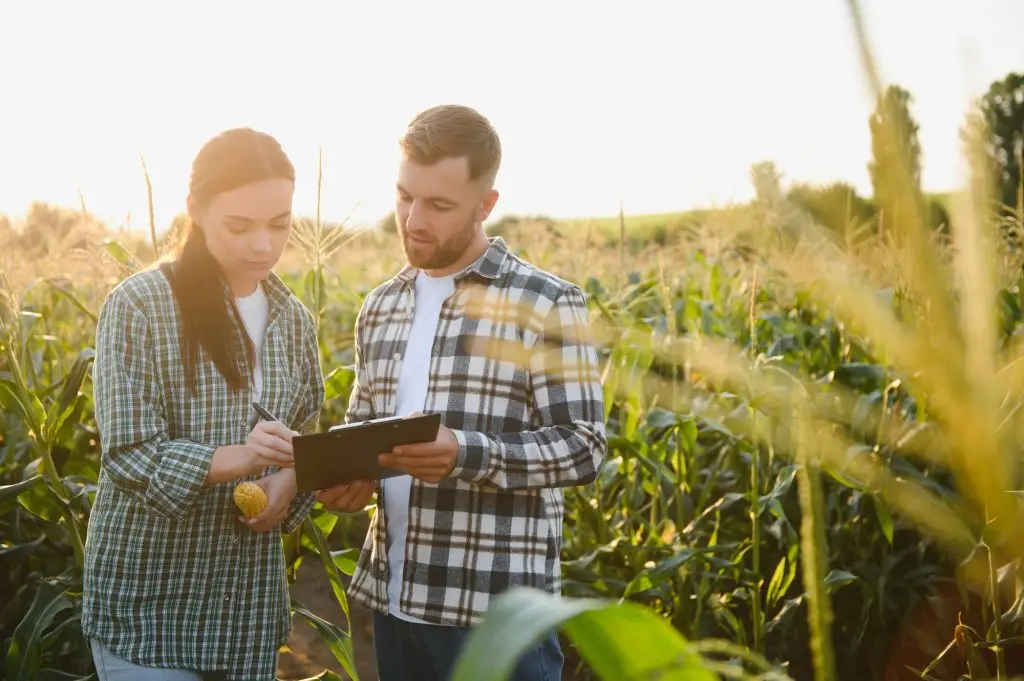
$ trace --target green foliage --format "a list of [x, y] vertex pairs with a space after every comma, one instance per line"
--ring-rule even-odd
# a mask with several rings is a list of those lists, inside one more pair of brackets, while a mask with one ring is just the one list
[[[515, 243], [528, 243], [535, 238], [565, 238], [581, 237], [583, 243], [596, 248], [620, 247], [621, 237], [619, 219], [606, 217], [557, 219], [541, 215], [505, 215], [484, 225], [487, 233], [492, 236], [500, 236]], [[692, 233], [693, 228], [716, 212], [709, 210], [695, 210], [670, 213], [625, 216], [625, 242], [630, 253], [652, 246], [662, 246], [680, 243]]]
[[686, 681], [717, 681], [718, 677], [702, 657], [697, 646], [690, 644], [669, 624], [646, 609], [628, 603], [621, 605], [589, 599], [560, 600], [533, 590], [516, 588], [498, 598], [489, 617], [474, 634], [473, 645], [460, 660], [453, 674], [453, 681], [504, 681], [509, 678], [518, 657], [526, 652], [542, 636], [559, 627], [564, 627], [596, 675], [603, 681], [637, 678]]
[[91, 492], [95, 489], [96, 461], [86, 455], [95, 445], [95, 429], [92, 425], [91, 399], [82, 391], [92, 359], [91, 348], [73, 345], [79, 340], [69, 327], [64, 337], [53, 333], [52, 318], [43, 312], [58, 310], [64, 324], [82, 316], [72, 302], [52, 289], [31, 297], [44, 311], [7, 309], [0, 319], [0, 539], [0, 603], [6, 604], [0, 618], [6, 653], [4, 663], [9, 678], [32, 678], [47, 668], [63, 669], [78, 664], [88, 653], [81, 635], [74, 629], [77, 619], [75, 595], [81, 592], [81, 566]]
[[[1003, 80], [993, 82], [977, 103], [976, 108], [969, 114], [961, 132], [962, 140], [968, 148], [968, 155], [976, 163], [975, 174], [990, 180], [982, 189], [986, 193], [991, 190], [997, 202], [1005, 206], [1024, 209], [1024, 177], [1021, 172], [1024, 165], [1024, 73], [1009, 73]], [[984, 164], [985, 169], [976, 168], [979, 163]]]
[[[793, 678], [806, 678], [810, 671], [807, 618], [800, 536], [803, 517], [796, 482], [798, 469], [782, 442], [759, 444], [757, 434], [779, 418], [765, 395], [742, 384], [723, 384], [692, 371], [675, 385], [673, 368], [658, 356], [659, 338], [672, 325], [685, 336], [724, 338], [772, 372], [810, 376], [825, 392], [854, 390], [861, 396], [848, 406], [867, 442], [906, 476], [939, 489], [946, 488], [897, 449], [876, 442], [865, 416], [880, 405], [912, 415], [917, 405], [912, 397], [886, 388], [892, 380], [864, 346], [826, 311], [791, 293], [779, 281], [751, 290], [753, 274], [696, 256], [678, 275], [664, 280], [648, 275], [621, 292], [608, 291], [595, 279], [587, 285], [600, 320], [610, 323], [605, 338], [616, 340], [604, 348], [608, 396], [624, 392], [609, 405], [610, 460], [594, 487], [569, 492], [564, 557], [565, 593], [574, 597], [637, 601], [664, 615], [689, 639], [721, 638], [746, 645], [773, 661], [786, 663]], [[953, 575], [935, 547], [893, 516], [886, 505], [836, 467], [826, 468], [822, 524], [828, 540], [824, 582], [835, 611], [833, 631], [837, 639], [854, 643], [838, 649], [839, 678], [879, 679], [905, 615]]]
[[876, 211], [872, 202], [858, 195], [855, 188], [847, 183], [837, 182], [823, 187], [815, 187], [804, 184], [796, 184], [787, 192], [787, 199], [795, 205], [805, 211], [819, 224], [827, 228], [835, 234], [841, 243], [853, 243], [872, 235]]
[[[789, 380], [810, 378], [809, 413], [841, 423], [852, 442], [848, 461], [879, 460], [903, 480], [950, 499], [954, 488], [943, 469], [923, 464], [919, 454], [930, 428], [928, 410], [900, 373], [877, 359], [877, 351], [821, 303], [787, 282], [782, 272], [735, 257], [714, 258], [687, 246], [669, 256], [670, 270], [650, 261], [616, 281], [617, 252], [601, 253], [584, 283], [592, 304], [608, 400], [609, 461], [594, 485], [567, 491], [566, 536], [562, 557], [565, 594], [589, 604], [631, 604], [659, 616], [696, 649], [725, 642], [746, 648], [795, 680], [812, 676], [811, 636], [806, 556], [807, 508], [817, 508], [823, 563], [815, 570], [833, 612], [829, 638], [851, 645], [835, 645], [837, 679], [879, 679], [906, 632], [906, 618], [950, 585], [956, 574], [945, 554], [853, 468], [824, 461], [819, 479], [801, 479], [798, 460], [774, 389], [674, 361], [685, 344], [720, 339], [736, 347], [761, 372]], [[5, 664], [87, 675], [91, 664], [75, 623], [81, 588], [76, 546], [85, 529], [97, 474], [98, 450], [87, 368], [96, 309], [112, 279], [102, 277], [73, 284], [26, 286], [2, 309], [6, 332], [0, 364], [0, 395], [5, 395], [0, 438], [0, 598], [8, 605], [0, 618]], [[357, 246], [343, 232], [304, 226], [296, 239], [322, 254], [302, 254], [285, 279], [318, 316], [328, 395], [323, 424], [339, 420], [352, 384], [351, 330], [363, 296], [377, 281], [355, 279], [344, 263], [372, 259], [346, 253]], [[319, 556], [336, 598], [347, 613], [343, 580], [353, 567], [351, 550], [327, 548], [346, 520], [317, 507], [307, 525], [284, 541], [291, 576], [305, 556]], [[323, 622], [303, 603], [293, 603], [293, 613], [313, 624], [345, 670], [365, 651], [353, 650], [346, 622]], [[1010, 344], [1022, 320], [1019, 287], [1002, 292], [1001, 343]], [[139, 264], [133, 253], [113, 242], [97, 248], [95, 257], [126, 272]], [[907, 423], [897, 435], [883, 436], [877, 413]], [[898, 314], [912, 314], [902, 292], [885, 299]], [[801, 504], [801, 484], [820, 488], [820, 501]], [[400, 252], [369, 244], [390, 269]], [[928, 651], [934, 658], [953, 636], [949, 628]], [[574, 649], [588, 661], [594, 649], [583, 637]]]
[[[861, 32], [857, 35], [880, 106], [872, 121], [877, 203], [910, 207], [883, 219], [901, 238], [881, 241], [871, 228], [876, 208], [847, 185], [781, 190], [781, 175], [770, 162], [752, 169], [757, 200], [744, 211], [585, 221], [503, 219], [491, 228], [509, 238], [530, 234], [535, 244], [512, 243], [525, 257], [587, 287], [605, 388], [610, 457], [592, 485], [567, 490], [562, 562], [565, 601], [518, 589], [499, 598], [460, 661], [459, 678], [504, 678], [518, 653], [546, 631], [561, 628], [582, 666], [577, 677], [688, 679], [743, 678], [889, 679], [894, 666], [930, 678], [1008, 678], [1024, 666], [1013, 654], [1024, 640], [1024, 523], [1020, 523], [1020, 448], [1024, 427], [1024, 345], [1020, 339], [1024, 290], [1018, 255], [993, 235], [1021, 232], [1021, 214], [976, 212], [951, 252], [927, 228], [949, 219], [946, 204], [921, 200], [915, 131], [905, 91], [882, 88]], [[6, 229], [9, 250], [0, 251], [0, 648], [7, 678], [84, 677], [93, 671], [78, 625], [83, 544], [98, 473], [99, 454], [89, 377], [96, 314], [105, 293], [119, 278], [156, 256], [151, 246], [98, 233], [84, 208], [80, 215], [37, 208], [24, 229]], [[284, 278], [315, 315], [328, 387], [322, 425], [337, 423], [352, 386], [352, 327], [364, 294], [399, 265], [395, 235], [379, 229], [369, 236], [317, 220], [298, 220]], [[1019, 150], [1022, 77], [1013, 75], [990, 90], [971, 129], [1003, 191], [1021, 176], [1005, 149]], [[330, 548], [347, 519], [317, 506], [303, 527], [283, 539], [289, 578], [306, 557], [316, 556], [347, 621], [349, 613], [343, 578], [352, 572], [355, 547]], [[327, 622], [294, 600], [291, 611], [314, 626], [349, 678], [356, 675], [350, 623]], [[72, 278], [49, 271], [72, 251], [95, 259]], [[807, 223], [824, 225], [837, 239], [817, 239]], [[645, 245], [677, 246], [642, 260]], [[369, 248], [353, 255], [357, 237], [370, 241]], [[917, 659], [906, 662], [908, 640], [917, 646]]]
[[[760, 419], [756, 396], [723, 389], [677, 373], [657, 360], [651, 344], [664, 331], [730, 337], [754, 352], [836, 380], [860, 380], [865, 390], [879, 390], [877, 380], [856, 379], [856, 367], [867, 361], [866, 353], [826, 316], [773, 286], [758, 288], [752, 328], [748, 284], [743, 271], [694, 253], [667, 279], [653, 271], [635, 276], [622, 289], [606, 289], [596, 277], [586, 283], [598, 318], [613, 322], [617, 334], [600, 341], [609, 394], [610, 462], [593, 487], [568, 492], [564, 565], [567, 595], [634, 602], [662, 615], [688, 640], [719, 638], [737, 642], [797, 670], [807, 666], [805, 603], [798, 548], [800, 519], [793, 464], [752, 440], [742, 424]], [[36, 630], [32, 643], [12, 650], [31, 650], [31, 665], [86, 675], [91, 665], [75, 624], [80, 595], [80, 575], [75, 546], [84, 534], [98, 470], [98, 447], [86, 366], [101, 291], [88, 291], [86, 283], [66, 289], [32, 287], [16, 298], [17, 319], [0, 372], [23, 366], [29, 392], [7, 390], [2, 429], [0, 531], [3, 602], [10, 603], [0, 624], [9, 660], [14, 642]], [[945, 571], [929, 552], [906, 554], [920, 537], [890, 519], [891, 544], [877, 524], [861, 522], [880, 514], [869, 494], [827, 483], [828, 534], [846, 537], [831, 544], [828, 590], [843, 602], [835, 622], [841, 632], [862, 641], [851, 670], [881, 656], [903, 610], [928, 591], [927, 580]], [[285, 278], [313, 310], [320, 310], [320, 333], [329, 393], [323, 423], [337, 422], [351, 386], [351, 329], [362, 298], [374, 281], [357, 283], [333, 270], [327, 257], [321, 271], [297, 270]], [[340, 519], [318, 508], [302, 530], [284, 542], [292, 573], [304, 554], [320, 556], [337, 598], [347, 612], [341, 576], [351, 570], [351, 559], [325, 548]], [[634, 390], [618, 398], [637, 370], [653, 380], [680, 379], [679, 391], [699, 390], [710, 401], [660, 406], [649, 402], [654, 390]], [[295, 603], [294, 613], [315, 624], [344, 668], [351, 669], [353, 652], [345, 624], [319, 621], [304, 604]], [[98, 253], [129, 270], [137, 259], [112, 243]], [[331, 246], [339, 237], [310, 234], [302, 242]], [[35, 630], [20, 624], [44, 615], [51, 619]], [[55, 462], [51, 469], [44, 462], [47, 451]], [[77, 296], [95, 302], [74, 304]]]

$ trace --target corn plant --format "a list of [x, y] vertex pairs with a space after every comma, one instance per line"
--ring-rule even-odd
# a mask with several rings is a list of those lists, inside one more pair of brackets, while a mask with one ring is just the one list
[[[1008, 678], [1024, 670], [1019, 645], [1024, 639], [1019, 471], [1024, 365], [1019, 331], [1024, 298], [1019, 243], [1024, 208], [991, 210], [978, 177], [955, 212], [950, 240], [928, 232], [921, 211], [906, 211], [888, 236], [859, 223], [835, 240], [778, 192], [766, 191], [755, 205], [696, 216], [663, 244], [638, 244], [622, 214], [601, 228], [564, 229], [551, 221], [523, 222], [505, 233], [512, 247], [529, 259], [585, 286], [590, 301], [607, 405], [609, 458], [594, 484], [567, 491], [562, 565], [565, 599], [516, 590], [499, 599], [459, 663], [459, 678], [502, 678], [518, 655], [544, 632], [562, 630], [575, 679], [773, 679]], [[144, 236], [99, 226], [82, 205], [75, 228], [22, 247], [0, 244], [0, 645], [6, 678], [87, 678], [93, 667], [77, 626], [81, 555], [100, 460], [88, 371], [97, 311], [105, 293], [120, 279], [165, 251], [151, 221]], [[300, 217], [279, 272], [315, 315], [327, 387], [322, 426], [339, 423], [352, 385], [352, 328], [363, 296], [402, 264], [396, 236], [324, 223]], [[316, 557], [347, 620], [351, 616], [345, 590], [359, 545], [344, 545], [356, 518], [316, 507], [304, 526], [283, 540], [290, 579], [306, 558]], [[330, 622], [315, 614], [315, 604], [292, 601], [293, 613], [317, 628], [345, 676], [325, 671], [315, 679], [356, 678], [355, 661], [349, 622]], [[850, 14], [872, 88], [883, 90], [853, 1]]]
[[[731, 302], [726, 270], [719, 261], [707, 268], [701, 298], [654, 311], [674, 296], [655, 296], [659, 279], [634, 277], [611, 305], [596, 281], [589, 286], [605, 354], [611, 458], [594, 486], [573, 495], [566, 569], [570, 593], [580, 598], [600, 596], [605, 604], [644, 597], [693, 639], [724, 638], [767, 650], [769, 659], [785, 659], [794, 678], [881, 678], [887, 660], [863, 655], [867, 630], [883, 641], [901, 623], [883, 579], [899, 574], [913, 581], [897, 593], [911, 601], [937, 595], [936, 577], [955, 581], [960, 590], [982, 596], [981, 630], [959, 622], [948, 647], [913, 673], [929, 679], [948, 651], [957, 649], [971, 678], [1010, 678], [1007, 649], [1023, 640], [1021, 575], [1024, 541], [1019, 503], [1020, 349], [1014, 334], [1019, 316], [1020, 280], [1000, 292], [996, 272], [998, 236], [983, 196], [988, 182], [975, 177], [954, 222], [954, 243], [946, 250], [925, 228], [924, 210], [917, 210], [908, 165], [890, 179], [907, 209], [893, 241], [882, 246], [902, 277], [892, 295], [881, 295], [872, 285], [879, 273], [778, 196], [769, 198], [771, 222], [755, 241], [759, 270], [777, 274], [775, 300], [765, 299], [751, 282], [746, 330], [740, 321], [744, 306]], [[566, 630], [600, 679], [621, 678], [631, 651], [607, 643], [599, 652], [569, 624]], [[487, 671], [481, 653], [496, 642], [501, 623], [476, 633], [463, 657], [466, 678], [504, 679], [506, 666]], [[867, 522], [879, 540], [862, 562], [839, 561], [836, 538]], [[877, 96], [882, 90], [856, 1], [849, 0], [851, 18], [868, 79]], [[807, 629], [789, 635], [808, 642], [803, 651], [770, 649], [782, 623]], [[681, 659], [653, 678], [699, 678], [693, 662]], [[530, 640], [554, 623], [538, 615], [532, 625], [520, 620], [516, 641]], [[837, 608], [852, 593], [860, 611], [856, 628]], [[763, 516], [779, 520], [771, 531], [787, 541], [776, 549], [757, 520]], [[803, 606], [802, 622], [786, 621], [786, 609]], [[838, 664], [836, 639], [840, 634], [849, 658]], [[883, 129], [891, 148], [900, 146], [892, 124]], [[714, 457], [707, 468], [694, 465], [701, 455]], [[491, 617], [512, 617], [500, 604]]]

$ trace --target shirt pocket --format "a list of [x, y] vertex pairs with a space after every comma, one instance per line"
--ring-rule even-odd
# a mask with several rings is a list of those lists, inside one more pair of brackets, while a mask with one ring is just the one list
[[313, 389], [306, 378], [305, 351], [298, 338], [294, 338], [285, 329], [281, 329], [270, 335], [264, 347], [266, 373], [263, 377], [261, 404], [281, 422], [295, 430], [304, 416]]
[[501, 433], [518, 433], [529, 427], [530, 381], [528, 354], [524, 346], [520, 328], [512, 323], [474, 322], [453, 330], [434, 366], [435, 377], [440, 388], [433, 397], [439, 400], [438, 409], [456, 411], [463, 415], [466, 429], [483, 430]]
[[308, 408], [316, 408], [310, 403], [312, 388], [309, 383], [301, 377], [292, 376], [286, 381], [284, 393], [281, 398], [283, 408], [279, 411], [284, 423], [294, 430], [298, 429], [307, 416]]

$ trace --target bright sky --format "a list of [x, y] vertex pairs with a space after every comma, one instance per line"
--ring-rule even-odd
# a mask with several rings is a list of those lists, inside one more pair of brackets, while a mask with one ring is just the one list
[[[324, 217], [373, 222], [392, 208], [396, 135], [417, 110], [442, 101], [471, 104], [490, 117], [502, 136], [505, 153], [497, 212], [575, 216], [615, 214], [620, 198], [629, 213], [658, 212], [745, 199], [750, 195], [749, 166], [772, 159], [790, 180], [818, 182], [846, 179], [868, 193], [870, 99], [854, 47], [846, 0], [583, 1], [563, 0], [393, 2], [384, 1], [204, 2], [35, 1], [0, 2], [0, 214], [21, 215], [35, 198], [77, 207], [80, 190], [92, 212], [117, 224], [130, 212], [133, 228], [146, 224], [145, 191], [138, 154], [144, 154], [154, 185], [158, 228], [184, 207], [191, 159], [205, 139], [227, 127], [249, 125], [277, 135], [300, 172], [295, 211], [310, 215], [315, 207], [317, 148], [325, 149]], [[912, 91], [924, 154], [925, 189], [945, 191], [959, 182], [957, 133], [968, 98], [1012, 70], [1024, 70], [1024, 0], [864, 0], [865, 10], [885, 78]]]

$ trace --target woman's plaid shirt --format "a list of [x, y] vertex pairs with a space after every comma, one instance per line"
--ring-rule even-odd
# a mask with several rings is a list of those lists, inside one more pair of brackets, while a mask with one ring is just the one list
[[[467, 626], [479, 621], [494, 596], [517, 584], [560, 592], [560, 556], [563, 516], [563, 487], [592, 482], [606, 453], [603, 396], [596, 353], [591, 343], [587, 304], [582, 291], [510, 253], [499, 237], [476, 263], [456, 276], [456, 291], [442, 306], [431, 361], [425, 413], [441, 413], [443, 424], [454, 431], [460, 447], [454, 470], [437, 485], [413, 479], [400, 603], [401, 611], [432, 623]], [[398, 378], [412, 321], [415, 270], [408, 267], [366, 297], [356, 327], [356, 378], [346, 418], [349, 422], [393, 415]], [[349, 589], [353, 598], [376, 611], [388, 610], [385, 504], [379, 502]]]
[[[282, 527], [260, 534], [238, 522], [239, 513], [232, 500], [233, 482], [203, 487], [216, 446], [244, 443], [251, 429], [249, 390], [231, 390], [204, 352], [196, 366], [197, 395], [188, 393], [179, 346], [179, 312], [168, 281], [158, 269], [131, 276], [112, 291], [100, 311], [93, 376], [102, 465], [86, 543], [82, 624], [85, 635], [100, 640], [117, 655], [139, 664], [227, 672], [227, 679], [273, 680], [278, 649], [289, 637], [291, 619], [281, 534], [297, 528], [316, 500], [310, 493], [295, 498]], [[262, 357], [263, 387], [261, 402], [294, 431], [315, 430], [325, 394], [312, 316], [280, 280], [274, 275], [264, 283], [270, 310]]]

